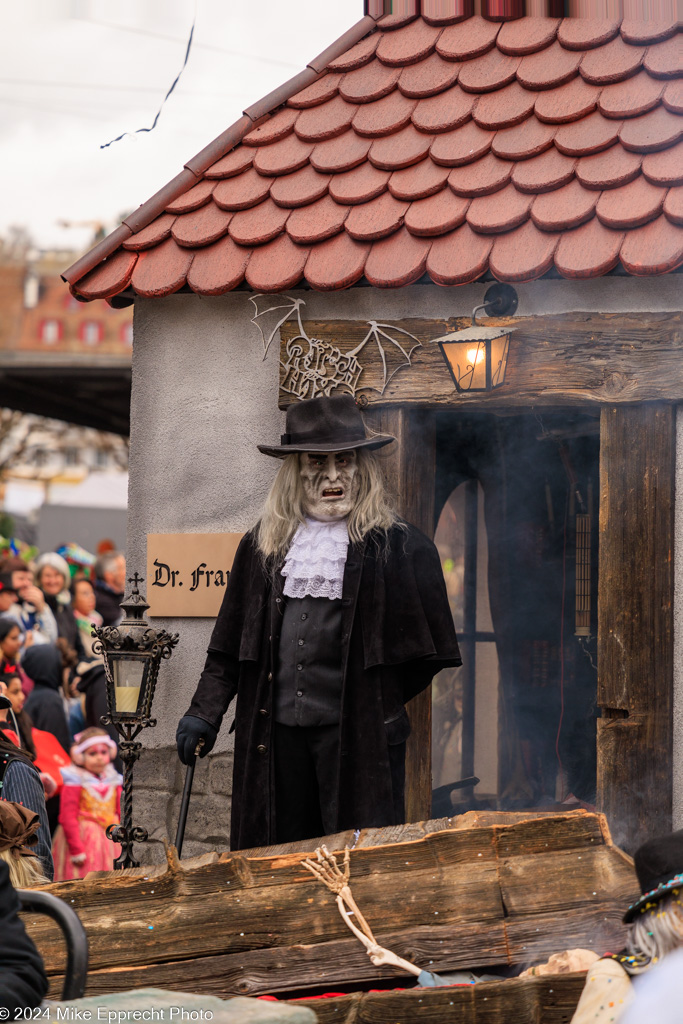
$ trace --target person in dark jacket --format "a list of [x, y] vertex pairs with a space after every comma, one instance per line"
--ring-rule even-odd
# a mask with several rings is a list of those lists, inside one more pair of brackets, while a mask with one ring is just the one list
[[123, 614], [120, 605], [124, 598], [124, 591], [126, 580], [126, 559], [122, 552], [110, 551], [100, 556], [95, 565], [95, 582], [96, 610], [102, 617], [104, 626], [115, 625], [120, 622]]
[[52, 612], [57, 625], [58, 635], [66, 640], [70, 647], [75, 650], [79, 660], [84, 657], [85, 653], [74, 613], [72, 607], [70, 589], [71, 579], [68, 562], [55, 552], [48, 552], [41, 555], [36, 562], [36, 582], [44, 595], [46, 603]]
[[187, 764], [203, 739], [202, 757], [212, 748], [228, 705], [237, 696], [231, 837], [232, 849], [298, 840], [346, 829], [397, 824], [404, 820], [405, 749], [410, 727], [404, 704], [428, 686], [436, 671], [461, 662], [438, 552], [430, 540], [392, 512], [372, 450], [393, 442], [390, 435], [368, 435], [352, 396], [313, 399], [290, 407], [280, 446], [258, 446], [264, 453], [284, 460], [258, 524], [240, 543], [210, 643], [205, 667], [188, 711], [179, 724], [177, 738], [180, 759]]
[[63, 674], [62, 654], [55, 644], [45, 644], [31, 647], [24, 651], [21, 664], [24, 671], [35, 684], [26, 701], [25, 708], [36, 728], [52, 733], [67, 752], [71, 745], [71, 739], [62, 688]]
[[24, 1010], [37, 1008], [47, 993], [48, 983], [42, 959], [19, 917], [20, 906], [18, 897], [9, 880], [9, 870], [7, 864], [0, 862], [0, 1005], [1, 1017], [15, 1021]]
[[[39, 815], [40, 824], [37, 834], [37, 843], [35, 851], [41, 862], [46, 875], [51, 880], [54, 874], [54, 868], [51, 851], [51, 842], [48, 815], [46, 807], [44, 790], [38, 770], [33, 763], [32, 756], [20, 749], [6, 736], [0, 732], [0, 799], [20, 804]], [[0, 707], [4, 705], [6, 698], [0, 694]]]

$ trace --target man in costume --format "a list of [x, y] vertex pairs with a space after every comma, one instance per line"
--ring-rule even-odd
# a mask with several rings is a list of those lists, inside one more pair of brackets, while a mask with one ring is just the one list
[[430, 539], [394, 514], [373, 451], [396, 440], [389, 435], [368, 435], [352, 395], [313, 399], [289, 407], [280, 446], [258, 446], [262, 453], [283, 460], [259, 521], [239, 546], [209, 646], [205, 667], [188, 711], [177, 726], [179, 758], [188, 765], [201, 739], [203, 757], [213, 748], [224, 713], [237, 695], [232, 802], [231, 848], [238, 849], [299, 840], [347, 829], [396, 824], [404, 821], [405, 744], [411, 730], [404, 704], [427, 687], [439, 669], [461, 663], [438, 553]]

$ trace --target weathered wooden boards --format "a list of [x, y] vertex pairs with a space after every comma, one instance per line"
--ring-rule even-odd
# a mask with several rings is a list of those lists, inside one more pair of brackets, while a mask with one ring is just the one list
[[671, 772], [673, 679], [673, 568], [676, 418], [675, 408], [669, 405], [646, 405], [604, 408], [601, 415], [600, 476], [600, 544], [598, 612], [598, 703], [603, 709], [598, 724], [598, 799], [611, 824], [617, 842], [631, 852], [650, 836], [671, 830], [672, 786]]
[[295, 1004], [309, 1006], [317, 1014], [319, 1024], [402, 1024], [424, 1021], [430, 1024], [567, 1024], [574, 1012], [585, 981], [585, 974], [505, 980], [501, 982], [442, 988], [353, 994], [327, 999], [297, 1000]]
[[[373, 337], [356, 356], [363, 370], [358, 379], [358, 395], [372, 404], [415, 403], [424, 405], [498, 408], [634, 402], [649, 400], [679, 400], [683, 398], [683, 335], [681, 313], [572, 313], [559, 315], [486, 321], [514, 326], [504, 385], [489, 393], [457, 394], [439, 347], [428, 342], [449, 332], [469, 326], [469, 318], [454, 318], [446, 320], [414, 318], [392, 322], [421, 341], [407, 360], [389, 340], [382, 343], [389, 372], [396, 371], [380, 394], [385, 377], [381, 351]], [[355, 350], [369, 331], [367, 321], [303, 321], [308, 338], [318, 338], [345, 353]], [[282, 364], [287, 364], [287, 346], [298, 333], [298, 325], [286, 323], [280, 328]], [[287, 407], [297, 396], [280, 389], [280, 407]], [[286, 371], [281, 371], [281, 385]]]
[[[467, 816], [416, 840], [357, 848], [351, 854], [351, 884], [355, 898], [382, 945], [435, 972], [540, 962], [557, 950], [579, 946], [602, 951], [623, 945], [622, 911], [638, 892], [631, 861], [612, 844], [604, 817], [581, 812], [560, 815], [514, 816]], [[376, 969], [339, 916], [332, 894], [301, 866], [302, 850], [268, 855], [223, 854], [214, 862], [186, 868], [171, 857], [166, 872], [154, 875], [102, 873], [76, 883], [57, 883], [49, 888], [76, 908], [86, 929], [90, 947], [89, 995], [149, 986], [216, 995], [300, 992], [307, 989], [332, 990], [341, 984], [369, 985], [374, 980], [394, 977], [392, 969]], [[62, 945], [51, 922], [29, 918], [28, 927], [44, 956], [53, 991], [58, 991], [65, 962]]]

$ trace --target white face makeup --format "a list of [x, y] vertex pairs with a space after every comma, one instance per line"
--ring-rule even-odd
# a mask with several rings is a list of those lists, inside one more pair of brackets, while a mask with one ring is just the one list
[[332, 521], [347, 516], [354, 506], [358, 496], [359, 485], [357, 455], [355, 450], [346, 452], [332, 453], [303, 453], [300, 457], [300, 472], [304, 494], [304, 511], [308, 517], [321, 521]]

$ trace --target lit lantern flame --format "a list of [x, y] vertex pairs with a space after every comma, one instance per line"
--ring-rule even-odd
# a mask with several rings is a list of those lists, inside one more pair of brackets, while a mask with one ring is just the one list
[[467, 358], [469, 365], [473, 366], [473, 367], [480, 363], [485, 358], [485, 354], [483, 346], [467, 350]]

